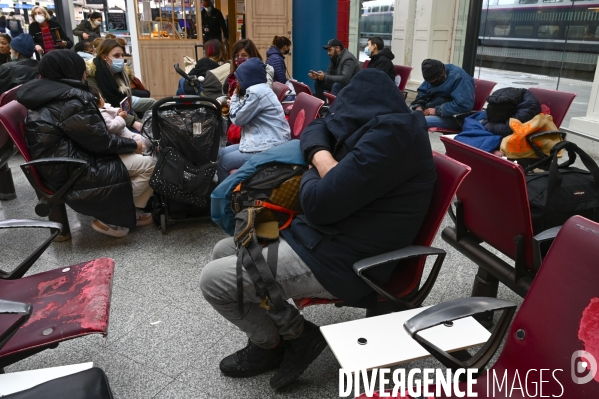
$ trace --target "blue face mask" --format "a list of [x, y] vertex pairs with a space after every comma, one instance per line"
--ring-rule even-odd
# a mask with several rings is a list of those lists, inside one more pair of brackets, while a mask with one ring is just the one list
[[364, 50], [366, 56], [369, 57], [371, 56], [371, 52], [369, 47], [367, 45]]
[[124, 68], [124, 60], [122, 59], [112, 59], [111, 57], [112, 63], [111, 65], [110, 63], [110, 69], [113, 71], [111, 72], [117, 73], [122, 72]]

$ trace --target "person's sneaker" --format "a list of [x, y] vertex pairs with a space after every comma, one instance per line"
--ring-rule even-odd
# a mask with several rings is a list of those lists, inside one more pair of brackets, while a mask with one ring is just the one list
[[124, 237], [128, 234], [129, 230], [128, 228], [112, 225], [106, 224], [96, 219], [92, 224], [92, 228], [96, 231], [103, 234], [118, 238]]
[[248, 340], [248, 345], [244, 348], [222, 359], [219, 366], [223, 374], [230, 377], [238, 378], [242, 378], [255, 376], [276, 368], [280, 365], [283, 359], [284, 349], [284, 345], [279, 345], [279, 347], [274, 349], [264, 349], [259, 347]]
[[149, 225], [153, 223], [153, 221], [151, 213], [146, 213], [144, 212], [140, 209], [136, 209], [136, 217], [137, 221], [136, 226], [142, 226]]
[[327, 343], [318, 326], [305, 320], [304, 325], [304, 330], [298, 338], [291, 340], [285, 342], [285, 351], [283, 361], [280, 366], [279, 371], [271, 378], [270, 383], [271, 387], [278, 389], [288, 385], [297, 379], [318, 356], [326, 348]]

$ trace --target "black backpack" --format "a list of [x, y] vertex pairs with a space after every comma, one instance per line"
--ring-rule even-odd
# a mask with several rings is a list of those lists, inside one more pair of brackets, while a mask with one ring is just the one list
[[[527, 187], [534, 235], [544, 230], [564, 224], [571, 216], [578, 215], [599, 222], [599, 168], [592, 158], [572, 142], [564, 141], [555, 145], [550, 156], [526, 168], [524, 172], [528, 173], [536, 168], [550, 166], [547, 172], [527, 174]], [[569, 160], [559, 165], [557, 155], [564, 148], [568, 153]], [[588, 171], [571, 166], [575, 161], [578, 155]]]

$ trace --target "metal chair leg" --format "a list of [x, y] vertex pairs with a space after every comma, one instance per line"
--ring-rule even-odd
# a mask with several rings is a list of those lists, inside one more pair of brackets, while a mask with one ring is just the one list
[[[489, 297], [496, 298], [498, 292], [499, 280], [497, 279], [484, 269], [479, 267], [478, 271], [475, 277], [471, 297]], [[489, 328], [493, 326], [493, 312], [486, 312], [482, 314], [474, 316], [475, 319], [481, 323], [484, 327]]]
[[71, 239], [71, 233], [65, 204], [60, 204], [52, 207], [50, 214], [48, 217], [49, 220], [54, 222], [61, 223], [63, 227], [61, 234], [57, 236], [54, 240], [54, 242], [61, 242], [66, 241]]
[[15, 189], [12, 175], [11, 170], [8, 166], [8, 164], [4, 164], [0, 169], [0, 200], [11, 200], [16, 199], [16, 193]]

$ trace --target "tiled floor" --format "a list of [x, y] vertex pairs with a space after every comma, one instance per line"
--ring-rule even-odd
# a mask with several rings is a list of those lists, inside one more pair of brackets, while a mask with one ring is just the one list
[[[210, 260], [211, 248], [225, 235], [216, 225], [196, 223], [175, 225], [163, 236], [155, 226], [141, 227], [121, 240], [103, 236], [90, 229], [91, 218], [69, 211], [73, 240], [62, 243], [54, 243], [30, 270], [31, 274], [100, 257], [112, 257], [116, 263], [108, 338], [92, 336], [62, 343], [55, 350], [48, 350], [8, 367], [7, 372], [41, 368], [90, 361], [105, 370], [117, 399], [177, 398], [260, 398], [281, 397], [304, 398], [327, 398], [338, 397], [339, 366], [330, 350], [326, 349], [292, 387], [278, 392], [273, 391], [268, 384], [271, 373], [251, 379], [235, 380], [222, 376], [217, 366], [221, 358], [245, 346], [247, 338], [216, 313], [201, 296], [198, 283], [203, 266]], [[469, 296], [476, 269], [472, 263], [452, 249], [438, 236], [434, 245], [447, 250], [448, 255], [436, 285], [425, 304], [433, 304], [450, 299]], [[18, 196], [17, 200], [0, 202], [0, 219], [19, 218], [37, 218], [34, 212], [35, 195], [19, 168], [22, 159], [18, 156], [10, 161]], [[12, 231], [2, 230], [0, 234], [2, 246], [2, 265], [17, 265], [34, 245], [42, 241], [48, 232]], [[308, 319], [320, 325], [336, 323], [364, 317], [364, 310], [317, 305], [303, 312]], [[438, 367], [437, 361], [428, 360], [410, 363], [404, 367]], [[499, 297], [520, 303], [521, 299], [506, 289], [501, 288]], [[443, 150], [437, 136], [431, 138], [434, 149]]]

